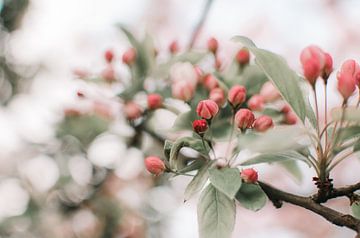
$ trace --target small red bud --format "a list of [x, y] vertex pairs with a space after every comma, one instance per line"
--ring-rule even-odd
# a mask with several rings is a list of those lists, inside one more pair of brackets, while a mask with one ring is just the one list
[[293, 125], [297, 123], [297, 117], [295, 113], [291, 111], [290, 111], [284, 114], [285, 119], [284, 117], [284, 122], [289, 125]]
[[149, 94], [147, 98], [148, 109], [149, 108], [151, 110], [158, 109], [158, 108], [162, 107], [162, 102], [163, 100], [161, 95], [157, 94]]
[[207, 43], [208, 49], [208, 50], [214, 54], [216, 54], [216, 53], [218, 49], [218, 41], [214, 38], [213, 37], [209, 39]]
[[178, 53], [179, 49], [179, 46], [177, 41], [173, 41], [169, 46], [169, 50], [171, 54], [175, 54]]
[[76, 93], [79, 98], [85, 98], [85, 94], [81, 91], [77, 91], [77, 93]]
[[127, 119], [132, 120], [138, 119], [142, 114], [142, 110], [140, 106], [134, 102], [127, 102], [124, 107], [124, 112], [126, 116]]
[[161, 174], [165, 171], [166, 167], [164, 162], [158, 157], [154, 156], [150, 156], [145, 159], [145, 165], [147, 170], [151, 173], [157, 176]]
[[216, 77], [211, 74], [207, 74], [203, 79], [203, 83], [204, 87], [210, 91], [211, 90], [219, 86], [218, 81]]
[[211, 90], [209, 95], [209, 99], [210, 99], [217, 103], [218, 106], [220, 107], [224, 105], [226, 99], [225, 96], [224, 90], [220, 88], [215, 88]]
[[229, 91], [228, 96], [228, 100], [230, 104], [234, 107], [236, 107], [240, 105], [245, 102], [246, 98], [246, 91], [245, 87], [238, 85], [234, 85]]
[[123, 63], [129, 66], [130, 66], [135, 62], [137, 55], [136, 50], [134, 48], [130, 48], [123, 54], [122, 59]]
[[253, 127], [256, 131], [260, 132], [264, 132], [270, 128], [274, 127], [273, 126], [273, 121], [271, 117], [266, 115], [263, 115], [261, 116], [255, 120]]
[[254, 95], [250, 98], [248, 102], [248, 106], [251, 110], [256, 111], [262, 111], [264, 107], [264, 100], [263, 96], [257, 94], [255, 95]]
[[291, 107], [288, 105], [286, 104], [282, 107], [281, 112], [285, 114], [290, 112], [291, 111]]
[[113, 51], [109, 49], [110, 50], [106, 50], [104, 54], [105, 60], [108, 62], [106, 63], [111, 63], [113, 61], [114, 55]]
[[243, 48], [239, 50], [236, 56], [236, 59], [240, 66], [243, 66], [249, 63], [250, 59], [250, 54], [248, 49], [247, 48]]
[[258, 175], [257, 171], [253, 170], [255, 169], [250, 168], [249, 169], [245, 169], [241, 171], [241, 178], [247, 183], [256, 183], [258, 180]]
[[208, 124], [206, 120], [202, 119], [198, 120], [194, 120], [192, 125], [193, 127], [193, 129], [197, 134], [202, 135], [205, 133], [208, 128]]
[[254, 116], [253, 112], [248, 109], [241, 109], [235, 114], [235, 118], [234, 121], [236, 126], [240, 129], [244, 129], [251, 128], [255, 120], [255, 116]]
[[197, 114], [201, 117], [205, 119], [210, 119], [212, 118], [218, 113], [219, 109], [218, 105], [213, 101], [211, 100], [203, 100], [199, 102], [196, 109]]

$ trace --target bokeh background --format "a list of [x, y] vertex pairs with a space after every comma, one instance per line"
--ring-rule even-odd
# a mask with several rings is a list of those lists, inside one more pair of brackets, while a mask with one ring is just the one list
[[[159, 50], [166, 50], [171, 41], [178, 40], [181, 49], [186, 47], [206, 2], [202, 0], [18, 0], [12, 1], [0, 0], [2, 27], [0, 34], [0, 223], [0, 237], [161, 237], [188, 238], [197, 237], [196, 198], [184, 204], [181, 198], [188, 179], [178, 178], [167, 181], [155, 181], [143, 170], [143, 151], [135, 147], [128, 146], [124, 138], [135, 133], [126, 124], [122, 115], [117, 115], [118, 121], [102, 128], [103, 121], [86, 121], [82, 123], [95, 123], [101, 134], [91, 141], [86, 151], [73, 145], [78, 143], [67, 137], [59, 139], [59, 125], [64, 122], [64, 110], [89, 107], [75, 96], [79, 89], [90, 92], [96, 100], [100, 113], [106, 105], [105, 113], [116, 109], [116, 105], [103, 99], [110, 89], [90, 86], [79, 80], [75, 80], [74, 71], [98, 73], [105, 67], [103, 52], [108, 48], [114, 49], [117, 61], [130, 44], [115, 25], [121, 22], [140, 38], [146, 32], [152, 35]], [[356, 0], [276, 0], [214, 0], [206, 21], [196, 42], [195, 47], [204, 48], [210, 35], [215, 37], [221, 42], [220, 55], [225, 60], [235, 54], [235, 47], [230, 38], [235, 35], [249, 36], [259, 47], [268, 49], [284, 56], [293, 68], [300, 72], [299, 54], [302, 48], [310, 44], [317, 44], [333, 55], [336, 69], [347, 58], [359, 59], [360, 53], [360, 2]], [[293, 237], [297, 238], [318, 237], [352, 237], [352, 232], [329, 224], [321, 218], [302, 209], [288, 205], [278, 211], [269, 203], [264, 209], [256, 213], [239, 208], [234, 237]], [[309, 194], [315, 190], [311, 180], [313, 173], [309, 168], [303, 167], [303, 181], [297, 181], [288, 176], [284, 170], [275, 166], [258, 166], [261, 178], [285, 189], [301, 194]], [[358, 161], [354, 160], [340, 166], [335, 175], [335, 185], [349, 184], [358, 181]], [[328, 83], [331, 91], [329, 98], [331, 106], [340, 105], [340, 97], [335, 91], [334, 74]], [[335, 200], [330, 203], [343, 212], [349, 212], [347, 200]], [[115, 69], [119, 77], [126, 77], [128, 73], [125, 67], [119, 64]], [[171, 127], [173, 117], [164, 122], [164, 129]], [[146, 145], [148, 150], [157, 149], [156, 145], [150, 142]], [[321, 81], [318, 86], [319, 94], [323, 93]]]

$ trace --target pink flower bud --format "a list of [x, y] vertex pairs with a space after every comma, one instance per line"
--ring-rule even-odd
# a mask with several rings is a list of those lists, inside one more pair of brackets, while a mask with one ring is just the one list
[[348, 74], [337, 75], [338, 82], [337, 86], [338, 90], [345, 100], [347, 100], [354, 92], [356, 88], [356, 82], [352, 76]]
[[195, 86], [191, 83], [187, 81], [178, 81], [172, 84], [172, 94], [174, 98], [179, 99], [185, 101], [190, 101], [190, 99], [194, 96], [195, 90]]
[[106, 50], [104, 54], [105, 60], [109, 63], [111, 63], [113, 61], [114, 55], [113, 51], [109, 49], [110, 50]]
[[196, 109], [197, 114], [204, 119], [210, 119], [212, 118], [218, 113], [219, 109], [218, 105], [213, 101], [211, 100], [203, 100], [199, 102]]
[[207, 43], [208, 49], [208, 50], [214, 54], [216, 54], [216, 53], [218, 49], [218, 41], [214, 38], [213, 37], [209, 39]]
[[109, 83], [116, 81], [116, 78], [114, 69], [112, 65], [109, 65], [102, 71], [101, 75], [104, 80]]
[[203, 78], [204, 74], [202, 70], [199, 66], [195, 65], [197, 66], [194, 66], [195, 74], [196, 72], [197, 82], [202, 82], [203, 80]]
[[256, 183], [258, 180], [258, 175], [257, 171], [253, 170], [255, 169], [250, 168], [249, 169], [245, 169], [241, 171], [241, 178], [247, 183]]
[[165, 163], [158, 157], [154, 156], [150, 156], [145, 159], [145, 165], [147, 170], [151, 173], [157, 176], [163, 173], [166, 169]]
[[193, 129], [197, 134], [202, 135], [205, 133], [208, 128], [208, 124], [206, 120], [202, 119], [198, 120], [194, 120], [192, 125], [193, 127]]
[[162, 102], [163, 100], [161, 95], [157, 94], [149, 94], [147, 98], [148, 109], [149, 108], [151, 110], [158, 109], [158, 108], [162, 107]]
[[135, 61], [137, 56], [136, 50], [133, 48], [128, 49], [123, 55], [122, 58], [123, 63], [129, 65], [127, 66], [131, 66]]
[[209, 90], [209, 91], [219, 86], [218, 81], [216, 77], [211, 74], [207, 74], [203, 79], [203, 83], [205, 88]]
[[264, 100], [263, 96], [257, 94], [255, 95], [254, 95], [250, 98], [248, 102], [248, 106], [251, 110], [256, 111], [262, 111], [264, 107]]
[[245, 102], [246, 98], [246, 91], [245, 87], [239, 85], [235, 85], [229, 90], [228, 95], [228, 100], [230, 104], [234, 107], [236, 107], [240, 105]]
[[341, 94], [344, 98], [346, 100], [353, 94], [356, 88], [356, 84], [359, 84], [360, 76], [360, 67], [358, 63], [354, 60], [346, 60], [342, 65], [337, 75], [338, 83], [338, 89]]
[[321, 75], [322, 77], [325, 81], [326, 82], [333, 70], [333, 60], [330, 54], [326, 53], [324, 53], [325, 59], [325, 63], [323, 69], [322, 75]]
[[251, 128], [255, 120], [255, 116], [254, 116], [253, 112], [248, 109], [243, 109], [245, 108], [241, 109], [235, 114], [235, 119], [234, 121], [236, 126], [240, 129], [244, 129]]
[[236, 59], [240, 66], [243, 66], [249, 63], [250, 59], [250, 54], [248, 49], [247, 48], [243, 48], [241, 49], [240, 49], [236, 55]]
[[261, 116], [255, 120], [253, 127], [256, 131], [260, 132], [264, 132], [270, 128], [274, 127], [273, 126], [273, 121], [271, 117], [266, 115], [263, 115]]
[[127, 102], [124, 106], [124, 112], [126, 116], [127, 119], [132, 120], [138, 119], [142, 114], [142, 109], [139, 105], [134, 102]]
[[316, 80], [321, 74], [322, 73], [325, 62], [325, 57], [324, 53], [319, 47], [312, 45], [307, 47], [301, 52], [300, 59], [303, 69], [305, 78], [308, 80], [311, 85], [315, 85]]
[[297, 116], [294, 112], [290, 111], [284, 114], [284, 122], [289, 125], [293, 125], [296, 124], [298, 119], [297, 120]]
[[169, 46], [169, 52], [170, 50], [171, 54], [175, 54], [178, 53], [179, 49], [179, 46], [177, 41], [173, 41]]
[[209, 95], [209, 99], [210, 99], [217, 103], [218, 106], [220, 107], [224, 105], [226, 98], [225, 99], [225, 94], [223, 90], [224, 89], [219, 88], [215, 88], [211, 90]]
[[275, 101], [281, 97], [281, 96], [278, 90], [274, 87], [273, 83], [269, 82], [264, 83], [261, 89], [259, 94], [262, 96], [263, 96], [265, 102], [271, 102]]
[[346, 60], [342, 65], [340, 71], [337, 76], [338, 78], [345, 74], [349, 75], [353, 78], [357, 85], [359, 85], [360, 79], [360, 67], [358, 63], [354, 60]]

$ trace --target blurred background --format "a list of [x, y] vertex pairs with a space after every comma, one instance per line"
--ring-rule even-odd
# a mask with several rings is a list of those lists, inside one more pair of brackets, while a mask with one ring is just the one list
[[[143, 164], [144, 151], [127, 139], [137, 133], [125, 123], [123, 115], [116, 114], [117, 104], [104, 99], [112, 89], [90, 85], [74, 78], [86, 73], [98, 74], [105, 68], [103, 54], [106, 49], [113, 49], [117, 61], [129, 45], [124, 35], [114, 24], [121, 23], [139, 37], [148, 32], [154, 39], [155, 44], [159, 50], [166, 50], [171, 41], [178, 40], [181, 50], [186, 47], [207, 1], [202, 0], [0, 0], [1, 21], [0, 44], [0, 237], [120, 237], [135, 238], [148, 237], [197, 238], [196, 198], [186, 203], [181, 202], [187, 178], [163, 179], [154, 179], [144, 171]], [[220, 53], [224, 58], [234, 54], [234, 44], [230, 40], [233, 35], [244, 35], [250, 37], [258, 46], [283, 55], [294, 69], [300, 72], [299, 53], [307, 45], [316, 44], [333, 55], [336, 69], [347, 57], [359, 60], [360, 52], [360, 0], [277, 0], [214, 0], [194, 47], [204, 48], [209, 37], [214, 36], [221, 42]], [[234, 237], [293, 237], [297, 238], [318, 237], [352, 237], [353, 232], [329, 224], [323, 219], [300, 208], [287, 205], [277, 211], [270, 203], [264, 209], [256, 213], [239, 208]], [[315, 190], [311, 180], [313, 172], [304, 166], [302, 182], [293, 180], [280, 168], [273, 166], [258, 166], [262, 178], [277, 186], [301, 194], [309, 194]], [[335, 185], [349, 184], [358, 181], [357, 173], [344, 172], [360, 164], [356, 161], [343, 163], [337, 171]], [[97, 116], [83, 118], [79, 122], [66, 117], [91, 106]], [[340, 97], [335, 91], [334, 74], [328, 83], [332, 92], [329, 96], [330, 105], [340, 105]], [[76, 94], [80, 89], [90, 93], [94, 99], [91, 105], [80, 100]], [[347, 200], [335, 200], [329, 203], [344, 212], [349, 213]], [[119, 64], [115, 69], [119, 77], [126, 77], [128, 73], [125, 67]], [[145, 145], [148, 151], [162, 149], [157, 144], [150, 141]], [[78, 134], [78, 139], [67, 135], [67, 130]], [[116, 123], [108, 118], [114, 113], [117, 118]], [[170, 119], [164, 126], [170, 128], [172, 123]], [[323, 92], [319, 84], [319, 95]]]

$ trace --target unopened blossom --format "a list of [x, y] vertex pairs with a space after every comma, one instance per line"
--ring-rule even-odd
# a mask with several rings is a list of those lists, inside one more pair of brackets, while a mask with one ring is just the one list
[[219, 88], [215, 88], [211, 90], [209, 94], [209, 99], [210, 99], [217, 103], [219, 107], [223, 106], [226, 100], [225, 93], [223, 89]]
[[264, 132], [273, 127], [274, 126], [273, 121], [271, 117], [266, 115], [263, 115], [256, 119], [253, 125], [253, 127], [256, 131], [260, 132]]
[[253, 112], [248, 109], [242, 108], [235, 114], [234, 122], [236, 127], [240, 129], [244, 129], [251, 128], [255, 120], [255, 116], [254, 116]]
[[247, 183], [256, 183], [258, 180], [258, 175], [257, 171], [251, 168], [247, 169], [245, 169], [241, 171], [241, 178]]
[[309, 81], [310, 84], [314, 86], [317, 78], [321, 75], [325, 64], [325, 55], [323, 51], [317, 46], [313, 45], [311, 45], [307, 47], [301, 52], [300, 59], [303, 69], [305, 79]]
[[212, 118], [218, 113], [219, 109], [218, 105], [213, 101], [211, 100], [203, 100], [199, 102], [196, 109], [197, 114], [204, 119], [210, 119]]
[[137, 53], [135, 49], [133, 48], [128, 48], [130, 49], [126, 50], [122, 57], [122, 62], [125, 64], [129, 66], [133, 65], [136, 59], [137, 55]]
[[265, 101], [262, 95], [256, 94], [252, 96], [248, 101], [248, 106], [251, 110], [256, 111], [262, 111], [264, 107], [264, 103]]
[[165, 163], [158, 157], [156, 156], [150, 156], [145, 159], [145, 165], [147, 170], [151, 173], [157, 176], [163, 173], [166, 169]]
[[229, 90], [228, 95], [228, 100], [230, 104], [234, 107], [236, 107], [240, 105], [245, 102], [246, 98], [246, 91], [245, 87], [244, 87], [240, 85], [235, 85]]

